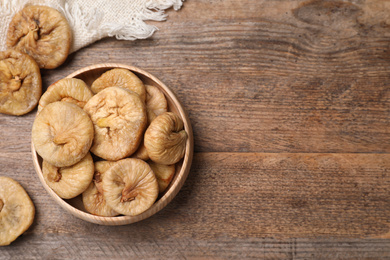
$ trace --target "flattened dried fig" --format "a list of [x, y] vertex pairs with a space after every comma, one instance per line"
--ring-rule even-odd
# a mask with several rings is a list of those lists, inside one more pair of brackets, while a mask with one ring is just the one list
[[63, 167], [70, 166], [76, 163], [86, 156], [92, 144], [94, 133], [93, 125], [91, 120], [86, 112], [78, 106], [68, 102], [58, 101], [46, 105], [35, 118], [32, 129], [32, 140], [37, 153], [47, 162], [57, 167]]
[[94, 163], [91, 154], [87, 153], [85, 157], [75, 164], [71, 166], [65, 167], [57, 167], [52, 165], [43, 159], [42, 166], [42, 171], [45, 181], [50, 188], [60, 197], [64, 199], [70, 199], [75, 197], [79, 195], [87, 189], [92, 180], [94, 173]]
[[73, 78], [65, 78], [56, 82], [49, 86], [47, 90], [42, 96], [39, 101], [38, 110], [39, 112], [45, 106], [50, 103], [57, 101], [64, 101], [76, 104], [80, 107], [83, 108], [89, 99], [93, 96], [92, 92], [85, 82], [79, 79]]
[[88, 212], [95, 215], [102, 216], [110, 217], [115, 216], [119, 214], [110, 207], [106, 202], [103, 193], [102, 180], [105, 173], [109, 168], [115, 164], [115, 162], [107, 161], [96, 161], [95, 164], [95, 168], [93, 180], [87, 189], [83, 192], [82, 196], [82, 200], [85, 208]]
[[152, 170], [146, 162], [138, 159], [128, 158], [129, 159], [124, 159], [117, 162], [106, 172], [103, 178], [103, 187], [105, 200], [113, 209], [119, 213], [132, 216], [140, 214], [150, 208], [158, 197], [158, 183]]
[[179, 116], [172, 112], [165, 112], [154, 119], [146, 130], [144, 138], [144, 143], [149, 156], [151, 160], [157, 163], [168, 165], [174, 164], [184, 157], [187, 137], [187, 134], [184, 128], [183, 122]]
[[119, 68], [115, 68], [105, 72], [97, 79], [92, 83], [91, 89], [95, 94], [108, 87], [120, 87], [128, 89], [138, 94], [143, 102], [145, 102], [146, 94], [145, 87], [143, 83], [135, 74], [130, 71], [126, 69]]
[[41, 74], [37, 63], [28, 55], [16, 51], [8, 50], [0, 53], [0, 113], [3, 113], [13, 115], [22, 115], [27, 113], [34, 109], [38, 102], [41, 96], [42, 90]]
[[29, 196], [22, 186], [16, 181], [8, 177], [0, 176], [0, 246], [5, 246], [11, 243], [28, 229], [33, 222], [35, 213], [35, 207]]
[[170, 183], [175, 174], [175, 165], [165, 165], [156, 163], [152, 161], [148, 161], [148, 163], [152, 169], [156, 177], [158, 184], [160, 193], [164, 192]]
[[115, 161], [130, 156], [139, 147], [147, 121], [146, 111], [144, 103], [136, 93], [119, 87], [110, 87], [101, 91], [90, 99], [85, 106], [84, 109], [89, 115], [93, 122], [95, 131], [94, 142], [91, 148], [92, 153], [106, 160]]
[[167, 102], [165, 97], [162, 91], [160, 91], [157, 87], [150, 85], [145, 85], [146, 93], [146, 105], [148, 118], [148, 122], [149, 124], [159, 115], [165, 112], [167, 112], [168, 108]]
[[70, 49], [72, 36], [71, 29], [65, 17], [58, 11], [50, 7], [29, 5], [24, 8], [14, 16], [9, 25], [6, 43], [7, 47], [26, 53], [33, 57], [38, 64], [40, 68], [51, 69], [55, 68], [62, 64], [67, 58]]

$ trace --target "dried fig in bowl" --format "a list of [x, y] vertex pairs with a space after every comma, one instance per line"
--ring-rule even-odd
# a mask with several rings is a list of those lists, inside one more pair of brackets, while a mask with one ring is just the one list
[[149, 156], [144, 145], [143, 138], [142, 141], [138, 148], [131, 156], [131, 158], [133, 158], [140, 159], [145, 161], [149, 160]]
[[126, 215], [133, 216], [138, 215], [150, 208], [156, 200], [158, 196], [158, 184], [155, 176], [152, 170], [148, 164], [141, 159], [127, 158], [117, 162], [104, 174], [103, 181], [103, 191], [106, 202], [117, 212]]
[[155, 175], [158, 182], [159, 188], [159, 192], [162, 193], [166, 190], [169, 185], [175, 174], [175, 165], [165, 165], [156, 163], [152, 161], [147, 162], [152, 169]]
[[71, 78], [64, 78], [50, 85], [46, 91], [39, 100], [38, 111], [42, 110], [43, 107], [50, 103], [57, 101], [64, 101], [76, 104], [81, 108], [83, 108], [89, 99], [93, 96], [92, 92], [85, 82], [79, 79]]
[[53, 8], [46, 6], [28, 5], [16, 14], [12, 19], [8, 28], [6, 43], [7, 47], [26, 53], [34, 58], [40, 68], [51, 69], [55, 68], [62, 64], [66, 59], [69, 53], [72, 39], [72, 34], [71, 29], [65, 17], [60, 12]]
[[100, 216], [110, 217], [120, 215], [115, 211], [107, 204], [103, 194], [103, 186], [102, 182], [105, 172], [116, 163], [115, 162], [109, 161], [98, 161], [93, 165], [95, 165], [93, 181], [92, 181], [87, 189], [83, 192], [82, 197], [83, 204], [85, 208], [89, 213]]
[[188, 137], [187, 133], [184, 129], [184, 125], [182, 120], [179, 116], [172, 112], [165, 112], [154, 119], [146, 130], [144, 138], [144, 144], [150, 159], [155, 162], [161, 164], [169, 165], [177, 163], [181, 159], [182, 159], [185, 153], [186, 143]]
[[135, 92], [119, 87], [110, 87], [101, 91], [90, 99], [87, 103], [84, 108], [92, 120], [95, 129], [94, 142], [91, 148], [92, 153], [106, 160], [115, 161], [129, 156], [136, 151], [142, 139], [143, 133], [147, 123], [146, 109], [144, 103]]
[[64, 167], [73, 165], [78, 162], [87, 155], [92, 144], [94, 133], [93, 125], [91, 120], [86, 112], [78, 106], [72, 103], [62, 101], [58, 101], [46, 105], [37, 115], [34, 121], [32, 129], [32, 141], [37, 152], [45, 161], [57, 167]]
[[85, 191], [91, 182], [94, 174], [94, 165], [92, 157], [89, 152], [85, 157], [75, 164], [70, 166], [64, 167], [57, 167], [52, 165], [44, 160], [42, 164], [42, 168], [43, 176], [46, 182], [50, 188], [52, 188], [55, 193], [62, 198], [66, 199], [70, 199], [75, 197], [79, 195]]
[[115, 68], [107, 71], [104, 73], [92, 83], [91, 88], [94, 93], [98, 93], [104, 89], [108, 87], [120, 87], [128, 89], [138, 94], [143, 102], [145, 102], [146, 94], [145, 87], [143, 83], [135, 74], [130, 71], [126, 69], [119, 68]]
[[29, 112], [35, 108], [41, 96], [42, 90], [42, 84], [40, 71], [36, 62], [29, 55], [16, 51], [8, 50], [0, 53], [0, 113], [3, 113], [13, 115], [22, 115]]
[[159, 115], [163, 113], [168, 111], [168, 105], [165, 97], [162, 91], [160, 90], [156, 87], [151, 85], [145, 85], [147, 95], [146, 96], [146, 105], [148, 117], [148, 122], [149, 124]]

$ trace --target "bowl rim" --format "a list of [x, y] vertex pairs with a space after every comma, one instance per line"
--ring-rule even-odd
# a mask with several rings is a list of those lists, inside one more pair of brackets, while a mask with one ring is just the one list
[[137, 222], [150, 217], [163, 209], [166, 205], [172, 201], [182, 187], [189, 173], [191, 167], [193, 156], [193, 133], [191, 124], [187, 113], [178, 99], [175, 93], [157, 78], [153, 75], [137, 67], [129, 65], [117, 63], [102, 63], [85, 67], [75, 71], [64, 78], [74, 78], [86, 72], [96, 69], [104, 69], [123, 68], [142, 75], [152, 80], [164, 90], [172, 101], [180, 116], [183, 120], [184, 128], [187, 132], [188, 136], [186, 144], [186, 149], [184, 159], [183, 157], [180, 171], [178, 172], [174, 182], [170, 184], [169, 189], [165, 191], [163, 195], [147, 210], [140, 214], [135, 216], [122, 216], [108, 217], [98, 216], [81, 210], [71, 205], [55, 193], [46, 183], [44, 179], [38, 156], [33, 143], [31, 139], [31, 149], [34, 167], [40, 181], [45, 189], [54, 200], [64, 209], [80, 219], [96, 224], [105, 225], [125, 225]]

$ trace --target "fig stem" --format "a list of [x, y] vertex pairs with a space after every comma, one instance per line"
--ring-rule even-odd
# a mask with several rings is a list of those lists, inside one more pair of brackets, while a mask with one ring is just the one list
[[4, 203], [0, 198], [0, 213], [4, 205]]
[[98, 183], [102, 181], [102, 173], [98, 171], [95, 171], [93, 179], [95, 183]]
[[30, 31], [29, 34], [32, 33], [32, 36], [35, 41], [37, 41], [39, 37], [38, 33], [39, 27], [38, 23], [40, 23], [36, 20], [34, 20], [34, 21], [30, 23], [29, 28]]
[[68, 139], [67, 141], [68, 137], [67, 139], [64, 135], [66, 135], [66, 133], [62, 134], [58, 134], [54, 136], [53, 141], [54, 143], [58, 145], [62, 145], [68, 143]]
[[50, 172], [48, 176], [48, 179], [51, 181], [55, 182], [59, 182], [61, 180], [62, 176], [58, 168], [57, 168], [55, 172]]
[[36, 20], [32, 21], [29, 25], [29, 30], [33, 32], [35, 32], [39, 30], [39, 28], [38, 24]]
[[136, 196], [137, 198], [138, 192], [135, 190], [134, 190], [132, 186], [127, 186], [122, 192], [121, 202], [127, 202], [135, 200]]
[[179, 133], [183, 138], [187, 138], [187, 133], [184, 129], [179, 132]]
[[124, 198], [123, 195], [120, 202], [129, 202], [135, 200], [135, 197], [128, 198]]
[[13, 82], [9, 85], [9, 89], [12, 91], [18, 91], [21, 87], [22, 86], [20, 80], [19, 80], [15, 78], [15, 81]]

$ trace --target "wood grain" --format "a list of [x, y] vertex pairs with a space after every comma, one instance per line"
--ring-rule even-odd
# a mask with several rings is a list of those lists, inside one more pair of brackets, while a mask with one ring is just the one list
[[[194, 158], [194, 166], [183, 188], [172, 202], [155, 216], [135, 224], [117, 227], [101, 226], [85, 222], [63, 211], [44, 191], [38, 182], [36, 175], [32, 176], [35, 181], [30, 185], [21, 179], [37, 207], [37, 219], [34, 224], [12, 247], [6, 248], [5, 252], [11, 256], [23, 248], [29, 251], [31, 256], [38, 257], [41, 253], [47, 259], [54, 255], [59, 258], [75, 257], [80, 258], [97, 258], [126, 256], [159, 258], [161, 252], [166, 259], [172, 257], [180, 259], [189, 258], [212, 257], [224, 259], [234, 257], [256, 258], [262, 256], [270, 258], [317, 257], [327, 258], [340, 256], [359, 257], [363, 256], [372, 257], [389, 256], [390, 252], [387, 239], [378, 237], [389, 235], [389, 209], [388, 186], [390, 181], [389, 168], [389, 155], [355, 154], [268, 154], [246, 153], [198, 153]], [[25, 163], [21, 168], [29, 168], [29, 163]], [[17, 174], [10, 174], [18, 180]]]
[[[207, 241], [203, 240], [168, 238], [158, 241], [151, 239], [138, 240], [132, 239], [128, 243], [122, 238], [114, 241], [109, 245], [104, 235], [86, 238], [77, 234], [63, 236], [61, 241], [57, 241], [58, 234], [49, 234], [47, 235], [28, 235], [28, 241], [23, 241], [25, 249], [29, 250], [28, 259], [74, 259], [70, 256], [86, 259], [121, 259], [125, 258], [148, 259], [343, 259], [347, 258], [354, 259], [387, 259], [390, 254], [386, 240], [370, 239], [363, 242], [358, 240], [328, 239], [298, 239], [278, 240], [267, 238], [240, 239], [234, 238], [220, 238]], [[26, 259], [19, 256], [21, 242], [17, 241], [18, 246], [6, 250], [1, 256], [5, 259]], [[37, 243], [33, 241], [40, 241], [43, 243]]]
[[[99, 230], [122, 232], [138, 229], [139, 233], [147, 235], [147, 229], [155, 230], [153, 237], [157, 239], [168, 236], [189, 237], [197, 239], [208, 239], [226, 236], [239, 238], [254, 237], [292, 238], [303, 237], [335, 237], [376, 238], [387, 236], [390, 232], [388, 187], [390, 183], [390, 155], [354, 154], [309, 154], [201, 153], [195, 155], [193, 168], [182, 189], [177, 196], [166, 208], [149, 219], [138, 224], [111, 229], [99, 227]], [[79, 232], [89, 234], [88, 229], [95, 225], [80, 221], [56, 206], [56, 212], [40, 212], [51, 222], [56, 222], [54, 229], [61, 233]], [[36, 227], [36, 232], [45, 234], [48, 227], [43, 223]], [[42, 190], [39, 200], [46, 196], [45, 203], [52, 198]], [[68, 222], [82, 225], [67, 227]], [[58, 214], [67, 219], [58, 219]], [[36, 182], [38, 177], [33, 172]], [[36, 186], [41, 186], [37, 181]]]
[[[386, 153], [390, 151], [389, 126], [390, 81], [388, 75], [390, 70], [389, 47], [389, 15], [381, 11], [382, 5], [375, 1], [367, 5], [343, 4], [331, 0], [327, 5], [317, 1], [307, 3], [299, 1], [248, 1], [249, 8], [244, 8], [245, 4], [227, 1], [189, 1], [179, 13], [171, 13], [169, 23], [162, 25], [161, 32], [151, 39], [135, 42], [103, 41], [96, 45], [94, 50], [86, 48], [70, 58], [69, 65], [78, 67], [109, 60], [133, 64], [151, 72], [173, 89], [188, 109], [194, 125], [196, 151], [205, 152], [364, 152]], [[209, 10], [214, 10], [210, 15], [203, 18], [196, 16]], [[229, 142], [225, 142], [225, 136], [229, 136]], [[128, 49], [124, 56], [124, 48]], [[209, 133], [225, 133], [215, 135]]]
[[195, 154], [192, 168], [182, 189], [171, 203], [156, 215], [133, 225], [117, 227], [105, 227], [85, 222], [65, 213], [46, 193], [33, 169], [30, 148], [30, 134], [35, 112], [22, 117], [0, 116], [0, 175], [12, 176], [23, 185], [37, 206], [36, 220], [31, 228], [10, 247], [0, 249], [0, 259], [108, 259], [137, 258], [148, 259], [390, 259], [390, 186], [390, 4], [379, 0], [366, 1], [204, 0], [195, 1], [187, 0], [180, 11], [170, 11], [167, 22], [151, 22], [160, 28], [152, 38], [136, 41], [102, 40], [69, 56], [65, 64], [55, 70], [42, 70], [44, 88], [80, 68], [98, 63], [113, 62], [136, 66], [151, 73], [171, 88], [188, 112], [194, 132]]

